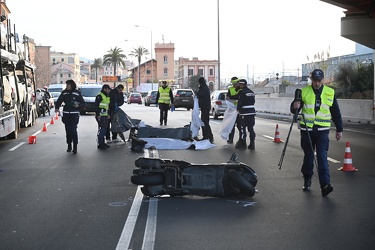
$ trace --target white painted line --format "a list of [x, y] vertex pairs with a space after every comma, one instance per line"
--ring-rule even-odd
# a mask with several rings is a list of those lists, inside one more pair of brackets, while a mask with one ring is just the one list
[[267, 135], [263, 135], [263, 137], [270, 139], [272, 139], [274, 138]]
[[341, 163], [341, 162], [329, 157], [327, 157], [327, 160], [333, 163]]
[[146, 225], [145, 232], [143, 240], [142, 250], [152, 250], [154, 249], [155, 241], [156, 229], [157, 221], [157, 217], [158, 199], [156, 198], [150, 198], [149, 204], [148, 215]]
[[10, 149], [9, 150], [9, 151], [13, 151], [24, 144], [26, 142], [22, 142], [20, 143], [16, 146]]
[[123, 230], [116, 248], [116, 250], [128, 250], [137, 219], [139, 213], [140, 207], [142, 203], [143, 195], [141, 191], [139, 185], [138, 187], [129, 214], [125, 224]]

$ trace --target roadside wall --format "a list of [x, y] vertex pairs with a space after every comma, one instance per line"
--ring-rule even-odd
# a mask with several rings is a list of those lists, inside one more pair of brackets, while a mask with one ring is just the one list
[[[368, 123], [375, 124], [374, 115], [374, 107], [373, 100], [353, 99], [338, 99], [338, 101], [343, 119], [345, 121], [355, 122], [362, 123]], [[290, 105], [294, 98], [292, 97], [268, 97], [268, 95], [256, 95], [256, 100], [255, 107], [258, 112], [272, 113], [279, 114], [283, 114], [287, 115], [290, 114]]]

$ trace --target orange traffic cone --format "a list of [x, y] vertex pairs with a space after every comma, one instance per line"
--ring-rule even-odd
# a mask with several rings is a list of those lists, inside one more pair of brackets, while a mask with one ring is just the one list
[[46, 124], [45, 122], [42, 130], [42, 132], [46, 132], [47, 130]]
[[33, 135], [29, 136], [29, 138], [28, 143], [31, 144], [36, 144], [36, 136], [34, 135]]
[[56, 113], [55, 116], [55, 120], [58, 120], [58, 113]]
[[55, 118], [52, 118], [50, 124], [55, 124], [54, 119]]
[[273, 142], [279, 143], [282, 142], [280, 138], [279, 127], [278, 129], [278, 124], [276, 124], [275, 136]]
[[337, 170], [344, 171], [358, 171], [358, 169], [354, 168], [353, 164], [352, 163], [352, 156], [350, 146], [350, 144], [347, 140], [345, 149], [344, 160], [343, 167], [342, 167]]

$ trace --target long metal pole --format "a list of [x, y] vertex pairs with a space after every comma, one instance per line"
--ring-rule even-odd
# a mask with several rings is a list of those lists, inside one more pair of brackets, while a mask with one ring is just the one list
[[220, 77], [220, 24], [219, 20], [220, 15], [219, 0], [217, 0], [217, 16], [218, 20], [217, 18], [218, 26], [217, 24], [218, 28], [218, 90], [220, 90], [220, 80], [221, 82]]
[[153, 91], [153, 50], [152, 35], [152, 28], [150, 28], [151, 30], [151, 85]]

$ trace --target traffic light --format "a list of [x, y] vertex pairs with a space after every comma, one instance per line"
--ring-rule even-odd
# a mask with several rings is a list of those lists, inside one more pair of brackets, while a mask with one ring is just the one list
[[278, 75], [279, 77], [279, 73], [276, 73], [276, 79], [277, 81], [279, 79]]

